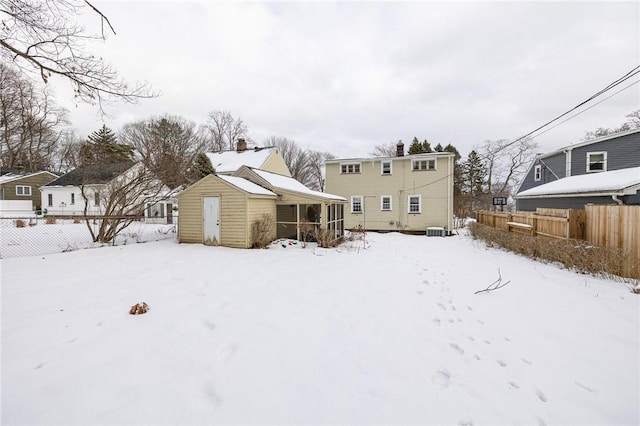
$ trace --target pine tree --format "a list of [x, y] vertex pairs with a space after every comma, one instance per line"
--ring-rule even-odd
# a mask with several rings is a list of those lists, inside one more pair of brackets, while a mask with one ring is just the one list
[[109, 164], [133, 161], [134, 153], [133, 147], [125, 144], [119, 144], [115, 135], [112, 130], [103, 125], [101, 129], [92, 133], [88, 138], [86, 142], [81, 145], [80, 150], [80, 161], [82, 165], [99, 164]]
[[443, 152], [444, 150], [444, 149], [440, 143], [439, 143], [432, 149], [436, 152]]
[[425, 152], [424, 149], [423, 145], [418, 141], [417, 137], [414, 137], [409, 147], [408, 152], [409, 155], [419, 154]]
[[196, 157], [193, 165], [190, 171], [189, 176], [189, 183], [194, 183], [206, 176], [210, 174], [215, 174], [216, 172], [208, 156], [204, 153], [199, 153]]
[[423, 148], [423, 152], [425, 153], [429, 153], [433, 152], [433, 149], [431, 147], [429, 142], [425, 139], [422, 144]]

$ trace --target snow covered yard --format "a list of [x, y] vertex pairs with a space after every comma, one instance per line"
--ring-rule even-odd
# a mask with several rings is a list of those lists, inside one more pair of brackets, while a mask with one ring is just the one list
[[[501, 424], [589, 424], [614, 425], [640, 423], [640, 298], [620, 283], [577, 274], [494, 249], [489, 249], [465, 236], [433, 238], [395, 234], [367, 234], [367, 249], [360, 243], [328, 250], [282, 242], [266, 250], [243, 250], [178, 244], [172, 240], [0, 261], [2, 272], [2, 424]], [[498, 269], [508, 285], [496, 291], [474, 294], [498, 279]], [[141, 316], [128, 315], [129, 307], [144, 300], [152, 309]]]

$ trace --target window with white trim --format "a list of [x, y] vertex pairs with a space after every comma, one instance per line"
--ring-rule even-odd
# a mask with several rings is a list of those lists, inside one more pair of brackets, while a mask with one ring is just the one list
[[355, 213], [357, 214], [362, 213], [363, 209], [363, 197], [361, 196], [352, 196], [351, 199], [351, 213]]
[[16, 188], [16, 195], [23, 196], [31, 196], [32, 194], [31, 190], [31, 186], [25, 186], [17, 185]]
[[392, 173], [392, 161], [390, 160], [384, 160], [386, 161], [381, 161], [381, 174], [384, 175], [391, 175]]
[[361, 173], [361, 164], [359, 163], [343, 163], [345, 164], [341, 164], [341, 173], [344, 174], [354, 174]]
[[408, 213], [413, 214], [417, 214], [421, 213], [421, 196], [419, 195], [409, 195], [408, 198]]
[[75, 193], [71, 193], [70, 196], [71, 194], [71, 198], [70, 203], [71, 205], [75, 205]]
[[587, 167], [586, 172], [602, 172], [607, 170], [607, 152], [587, 152]]
[[48, 201], [47, 203], [48, 207], [52, 207], [53, 205], [53, 194], [48, 194], [47, 201]]
[[384, 211], [391, 211], [392, 209], [392, 197], [389, 195], [385, 195], [381, 196], [381, 210]]
[[415, 171], [421, 171], [436, 170], [436, 160], [434, 159], [422, 159], [420, 160], [413, 160], [412, 165], [412, 170]]
[[534, 181], [538, 182], [539, 181], [541, 180], [542, 176], [542, 166], [539, 164], [534, 166]]
[[100, 195], [99, 191], [95, 191], [97, 192], [94, 192], [94, 206], [96, 206], [96, 207], [100, 205]]

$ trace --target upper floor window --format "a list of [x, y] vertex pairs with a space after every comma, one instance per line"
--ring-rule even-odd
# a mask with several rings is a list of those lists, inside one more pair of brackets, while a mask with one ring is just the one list
[[341, 173], [344, 174], [350, 174], [361, 173], [361, 164], [359, 163], [347, 163], [345, 164], [341, 164]]
[[421, 196], [417, 195], [410, 195], [408, 198], [408, 208], [409, 206], [408, 212], [414, 214], [421, 213]]
[[392, 162], [391, 160], [381, 161], [381, 174], [384, 175], [391, 175], [392, 173]]
[[382, 197], [381, 195], [381, 210], [384, 211], [391, 211], [392, 209], [392, 197], [387, 195], [383, 195]]
[[539, 181], [541, 180], [542, 176], [542, 166], [539, 164], [534, 166], [534, 181], [538, 182]]
[[587, 155], [587, 165], [586, 172], [601, 172], [607, 170], [607, 152], [588, 152]]
[[425, 159], [423, 160], [413, 160], [412, 166], [412, 170], [414, 171], [431, 170], [436, 170], [436, 160], [434, 159]]
[[31, 190], [31, 186], [18, 186], [20, 185], [16, 186], [16, 195], [25, 196], [30, 196], [32, 195]]
[[352, 196], [351, 199], [351, 213], [362, 213], [363, 209], [363, 197], [361, 196]]

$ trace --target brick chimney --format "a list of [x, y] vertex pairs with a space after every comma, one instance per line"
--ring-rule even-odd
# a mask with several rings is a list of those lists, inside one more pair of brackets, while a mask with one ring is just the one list
[[404, 145], [402, 141], [401, 140], [397, 143], [396, 148], [397, 146], [397, 154], [396, 152], [397, 157], [403, 157], [404, 155]]
[[237, 152], [244, 152], [247, 148], [247, 144], [245, 140], [246, 139], [241, 138], [237, 140], [237, 148], [236, 146]]

